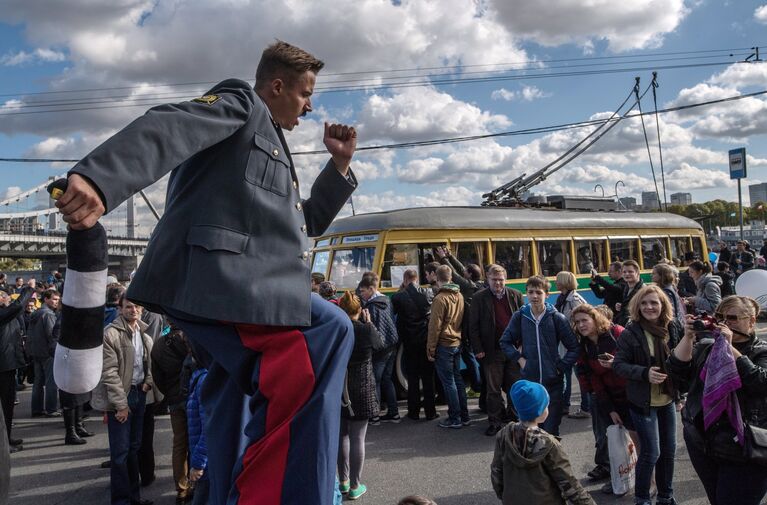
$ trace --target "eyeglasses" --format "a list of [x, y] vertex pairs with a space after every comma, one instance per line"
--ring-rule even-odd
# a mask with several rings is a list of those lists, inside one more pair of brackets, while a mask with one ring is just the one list
[[733, 314], [726, 314], [717, 313], [715, 315], [717, 319], [717, 320], [721, 321], [736, 322], [741, 319], [747, 319], [751, 316], [740, 316]]

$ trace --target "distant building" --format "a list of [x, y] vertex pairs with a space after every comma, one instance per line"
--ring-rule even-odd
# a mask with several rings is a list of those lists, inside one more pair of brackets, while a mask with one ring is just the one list
[[758, 184], [749, 185], [749, 194], [750, 204], [753, 205], [760, 201], [767, 202], [767, 183], [762, 183]]
[[676, 193], [670, 195], [670, 201], [672, 205], [690, 205], [692, 202], [692, 197], [690, 193], [684, 193], [680, 192]]
[[642, 197], [642, 208], [645, 210], [654, 210], [659, 209], [659, 201], [657, 193], [653, 191], [642, 192], [641, 199]]
[[[764, 222], [755, 220], [749, 223], [744, 223], [743, 235], [743, 239], [750, 243], [750, 245], [758, 250], [761, 246], [764, 239], [767, 235]], [[732, 247], [741, 239], [739, 226], [725, 226], [720, 228], [720, 239]]]
[[619, 199], [620, 204], [619, 207], [620, 209], [631, 210], [636, 210], [637, 206], [637, 202], [636, 198], [632, 197], [624, 197]]

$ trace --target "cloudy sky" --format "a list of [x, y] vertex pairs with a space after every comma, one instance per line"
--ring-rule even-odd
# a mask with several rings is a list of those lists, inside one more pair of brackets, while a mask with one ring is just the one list
[[[276, 37], [301, 46], [326, 61], [313, 101], [315, 110], [288, 138], [293, 152], [321, 149], [322, 121], [339, 121], [357, 125], [361, 146], [510, 132], [609, 117], [628, 96], [638, 75], [642, 92], [658, 70], [658, 108], [697, 103], [767, 90], [767, 64], [744, 63], [756, 45], [767, 56], [767, 7], [762, 0], [633, 0], [627, 3], [610, 0], [337, 0], [333, 2], [234, 0], [72, 0], [65, 2], [7, 0], [0, 14], [0, 157], [79, 158], [153, 104], [191, 99], [228, 76], [251, 80], [262, 49]], [[525, 172], [529, 174], [560, 156], [592, 130], [581, 128], [533, 135], [498, 136], [476, 141], [403, 149], [375, 150], [358, 154], [354, 167], [362, 183], [354, 197], [358, 212], [414, 206], [479, 204], [483, 193]], [[659, 116], [667, 194], [688, 190], [697, 202], [720, 197], [736, 201], [737, 190], [728, 175], [727, 150], [743, 146], [748, 150], [749, 183], [767, 181], [767, 94]], [[618, 179], [620, 196], [635, 196], [654, 187], [641, 122], [635, 118], [623, 122], [582, 155], [535, 188], [535, 193], [593, 194], [596, 183], [612, 193]], [[70, 164], [0, 162], [0, 195], [22, 191], [66, 170]], [[295, 156], [304, 188], [312, 182], [325, 156]], [[658, 141], [654, 116], [645, 116], [650, 148], [660, 184]], [[162, 208], [164, 189], [161, 182], [148, 190], [155, 204]], [[644, 111], [654, 110], [651, 91], [640, 103]]]

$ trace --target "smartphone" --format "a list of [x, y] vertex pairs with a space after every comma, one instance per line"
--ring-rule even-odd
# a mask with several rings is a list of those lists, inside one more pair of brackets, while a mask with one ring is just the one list
[[609, 361], [614, 358], [613, 357], [611, 354], [607, 353], [602, 353], [598, 355], [598, 359], [601, 360], [605, 361]]

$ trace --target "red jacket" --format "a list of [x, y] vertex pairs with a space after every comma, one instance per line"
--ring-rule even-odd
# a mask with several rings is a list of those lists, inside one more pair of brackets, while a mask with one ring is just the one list
[[628, 400], [626, 394], [626, 379], [619, 376], [611, 369], [604, 368], [598, 361], [598, 355], [604, 353], [615, 355], [617, 351], [617, 341], [624, 328], [618, 325], [613, 325], [610, 331], [599, 336], [596, 345], [587, 338], [581, 337], [580, 353], [575, 369], [582, 393], [595, 393], [599, 408], [606, 414], [615, 410], [616, 405], [628, 405]]

